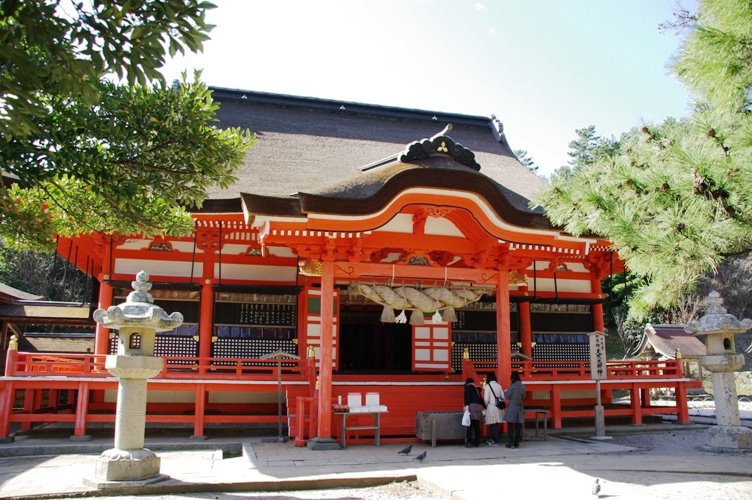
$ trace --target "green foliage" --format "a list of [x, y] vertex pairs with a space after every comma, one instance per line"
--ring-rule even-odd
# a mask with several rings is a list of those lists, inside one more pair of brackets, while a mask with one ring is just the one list
[[660, 124], [636, 128], [624, 134], [617, 147], [592, 157], [584, 156], [599, 145], [586, 144], [574, 155], [576, 167], [567, 175], [557, 176], [538, 201], [545, 207], [551, 220], [575, 235], [596, 234], [611, 240], [630, 271], [644, 280], [630, 300], [630, 314], [645, 319], [653, 309], [670, 309], [685, 292], [691, 291], [701, 276], [715, 269], [726, 257], [752, 248], [752, 115], [747, 111], [749, 91], [752, 85], [752, 53], [748, 41], [752, 35], [752, 4], [730, 0], [708, 0], [701, 2], [696, 25], [688, 36], [676, 64], [677, 71], [701, 103], [691, 117], [680, 121], [669, 119]]
[[[202, 204], [209, 186], [228, 187], [253, 139], [248, 133], [235, 130], [218, 130], [211, 125], [216, 108], [206, 87], [198, 82], [167, 88], [158, 71], [166, 55], [200, 50], [211, 27], [205, 23], [205, 11], [215, 6], [201, 0], [99, 0], [92, 2], [44, 0], [0, 0], [0, 164], [5, 175], [0, 190], [0, 234], [10, 246], [49, 248], [54, 234], [69, 235], [93, 232], [153, 235], [189, 233], [193, 226], [186, 209]], [[103, 80], [109, 74], [129, 83], [125, 87]]]
[[612, 137], [606, 138], [596, 135], [595, 126], [591, 125], [585, 128], [574, 130], [578, 137], [569, 143], [570, 152], [567, 154], [572, 158], [568, 163], [574, 167], [593, 164], [598, 159], [611, 156], [620, 150], [620, 142]]
[[46, 300], [77, 302], [87, 302], [92, 300], [92, 280], [61, 257], [55, 253], [47, 254], [26, 250], [20, 251], [6, 246], [0, 243], [0, 282], [22, 291], [41, 296]]
[[526, 150], [514, 150], [514, 153], [518, 160], [529, 169], [532, 173], [538, 173], [539, 167], [532, 158]]
[[155, 79], [162, 79], [157, 69], [164, 64], [165, 53], [173, 54], [200, 50], [212, 26], [205, 24], [205, 11], [215, 7], [211, 3], [198, 0], [100, 0], [90, 2], [48, 0], [0, 0], [0, 134], [5, 138], [27, 137], [38, 133], [35, 121], [48, 115], [48, 93], [54, 91], [56, 95], [91, 105], [99, 100], [99, 80], [110, 73], [142, 86]]
[[35, 117], [33, 123], [39, 134], [36, 138], [9, 139], [0, 153], [0, 161], [6, 171], [19, 177], [23, 182], [0, 190], [0, 235], [11, 245], [42, 247], [50, 244], [55, 234], [66, 236], [91, 232], [152, 235], [157, 234], [184, 234], [192, 230], [192, 221], [185, 209], [200, 205], [206, 196], [206, 190], [213, 185], [226, 187], [236, 180], [234, 176], [254, 138], [248, 133], [235, 129], [220, 130], [210, 125], [217, 107], [212, 101], [207, 87], [199, 82], [168, 87], [163, 83], [152, 87], [121, 86], [103, 80], [97, 84], [99, 103], [93, 106], [79, 100], [52, 94], [44, 98], [49, 111], [44, 117]]

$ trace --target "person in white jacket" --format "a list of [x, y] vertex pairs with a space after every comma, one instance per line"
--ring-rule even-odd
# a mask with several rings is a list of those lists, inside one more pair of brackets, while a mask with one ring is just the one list
[[490, 446], [497, 446], [500, 442], [498, 424], [502, 422], [504, 411], [503, 409], [498, 408], [497, 401], [505, 401], [504, 392], [494, 373], [489, 373], [486, 377], [486, 383], [484, 388], [483, 397], [486, 407], [485, 424], [489, 426], [489, 431], [490, 439], [486, 442]]

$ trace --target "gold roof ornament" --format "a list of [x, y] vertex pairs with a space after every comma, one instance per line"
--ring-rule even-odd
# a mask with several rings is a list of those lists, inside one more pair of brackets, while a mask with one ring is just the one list
[[509, 285], [523, 286], [527, 286], [528, 284], [526, 276], [524, 274], [517, 271], [510, 271], [508, 274]]
[[300, 273], [306, 276], [323, 276], [323, 262], [319, 260], [311, 259], [307, 259], [305, 260], [301, 260], [298, 265], [299, 267]]

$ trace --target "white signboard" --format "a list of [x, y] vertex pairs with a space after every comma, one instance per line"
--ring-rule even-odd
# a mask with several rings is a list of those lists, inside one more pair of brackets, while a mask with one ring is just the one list
[[443, 371], [449, 373], [451, 370], [451, 352], [452, 346], [451, 337], [451, 329], [449, 324], [427, 324], [413, 327], [413, 371]]
[[590, 359], [591, 376], [593, 380], [603, 380], [607, 378], [607, 361], [605, 335], [603, 332], [590, 332], [589, 337]]

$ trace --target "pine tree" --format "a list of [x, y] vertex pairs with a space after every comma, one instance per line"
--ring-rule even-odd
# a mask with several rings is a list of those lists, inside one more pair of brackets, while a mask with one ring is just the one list
[[659, 124], [636, 127], [622, 135], [618, 148], [581, 165], [568, 176], [558, 176], [538, 201], [545, 207], [551, 220], [574, 234], [597, 234], [611, 240], [630, 271], [645, 280], [631, 300], [630, 311], [633, 316], [644, 317], [657, 308], [669, 309], [687, 291], [691, 291], [702, 274], [715, 269], [726, 257], [752, 249], [752, 116], [750, 112], [750, 90], [752, 86], [752, 46], [748, 41], [752, 35], [752, 3], [732, 0], [702, 0], [674, 65], [677, 74], [688, 87], [698, 105], [690, 117], [682, 120], [668, 119]]
[[521, 163], [527, 167], [532, 173], [538, 173], [539, 167], [534, 160], [529, 154], [526, 150], [520, 150], [514, 150], [515, 155], [519, 161]]

